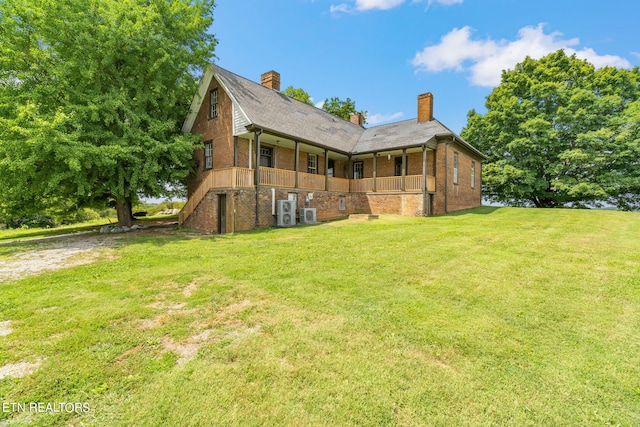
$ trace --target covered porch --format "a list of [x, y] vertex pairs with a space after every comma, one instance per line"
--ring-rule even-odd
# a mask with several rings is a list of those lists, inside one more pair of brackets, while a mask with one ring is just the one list
[[[180, 213], [179, 221], [181, 224], [188, 218], [211, 189], [241, 189], [265, 187], [273, 187], [341, 193], [436, 193], [435, 165], [427, 166], [428, 152], [433, 150], [425, 144], [409, 148], [357, 154], [343, 153], [316, 145], [299, 141], [261, 129], [234, 137], [234, 150], [233, 167], [210, 169], [195, 189], [190, 195], [186, 204]], [[407, 168], [409, 156], [412, 160], [412, 170]], [[240, 140], [246, 141], [241, 145]]]

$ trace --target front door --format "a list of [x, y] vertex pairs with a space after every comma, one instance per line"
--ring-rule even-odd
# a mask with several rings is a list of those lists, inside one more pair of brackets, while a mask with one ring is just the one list
[[218, 197], [218, 230], [220, 234], [226, 234], [226, 195], [221, 193]]

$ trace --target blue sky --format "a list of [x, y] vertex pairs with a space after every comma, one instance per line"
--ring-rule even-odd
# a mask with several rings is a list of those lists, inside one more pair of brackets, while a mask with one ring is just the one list
[[499, 82], [501, 70], [512, 67], [528, 55], [537, 58], [561, 48], [599, 66], [610, 65], [627, 68], [640, 65], [640, 32], [637, 21], [640, 14], [640, 0], [625, 0], [604, 2], [591, 0], [317, 0], [218, 0], [211, 31], [217, 36], [216, 63], [224, 68], [258, 82], [262, 73], [273, 69], [281, 74], [282, 89], [292, 86], [306, 90], [317, 103], [334, 96], [355, 100], [358, 110], [368, 110], [369, 126], [416, 117], [417, 94], [433, 92], [435, 117], [457, 133], [465, 126], [467, 112], [472, 109], [483, 113], [485, 98]]

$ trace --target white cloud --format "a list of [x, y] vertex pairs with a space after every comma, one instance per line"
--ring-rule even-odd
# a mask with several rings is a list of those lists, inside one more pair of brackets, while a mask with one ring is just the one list
[[314, 104], [314, 106], [320, 109], [322, 109], [325, 103], [325, 100], [321, 101], [318, 101], [320, 102]]
[[378, 114], [367, 115], [367, 124], [374, 125], [385, 122], [389, 122], [400, 119], [404, 116], [404, 112], [398, 112], [394, 113]]
[[341, 3], [343, 4], [335, 5], [336, 6], [332, 5], [330, 7], [330, 12], [333, 13], [338, 13], [340, 12], [344, 13], [348, 13], [352, 12], [350, 6], [345, 3]]
[[[354, 4], [352, 5], [345, 3], [330, 6], [330, 13], [347, 13], [360, 12], [372, 10], [387, 10], [395, 8], [405, 3], [405, 0], [355, 0]], [[463, 3], [464, 0], [428, 0], [428, 4], [438, 3], [446, 6], [450, 5]], [[412, 3], [419, 3], [425, 0], [413, 0]]]
[[491, 87], [499, 85], [502, 70], [511, 69], [527, 56], [537, 59], [563, 48], [569, 55], [573, 54], [582, 59], [586, 59], [597, 67], [608, 65], [624, 68], [628, 68], [632, 65], [624, 58], [612, 55], [598, 55], [593, 49], [585, 48], [579, 51], [573, 48], [579, 44], [579, 38], [563, 39], [560, 32], [544, 33], [544, 23], [534, 27], [525, 27], [519, 30], [517, 38], [513, 41], [505, 40], [494, 41], [490, 38], [477, 40], [471, 40], [472, 28], [468, 26], [454, 29], [442, 37], [439, 44], [426, 47], [413, 58], [412, 63], [418, 71], [437, 72], [448, 70], [468, 73], [471, 85]]
[[632, 55], [637, 58], [640, 59], [640, 52], [631, 52]]
[[375, 10], [375, 9], [382, 10], [386, 10], [394, 8], [402, 4], [406, 0], [356, 0], [356, 8], [358, 11]]
[[456, 4], [460, 4], [463, 3], [464, 0], [428, 0], [428, 4], [431, 5], [435, 3], [440, 4], [447, 6]]

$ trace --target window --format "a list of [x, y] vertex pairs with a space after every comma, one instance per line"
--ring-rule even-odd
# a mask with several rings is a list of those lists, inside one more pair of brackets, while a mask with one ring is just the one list
[[210, 91], [210, 118], [217, 118], [218, 116], [218, 90], [217, 88]]
[[475, 162], [472, 161], [471, 164], [471, 188], [474, 189], [475, 187]]
[[332, 177], [334, 176], [335, 161], [333, 159], [329, 159], [328, 161], [328, 165], [327, 176]]
[[458, 153], [454, 153], [453, 158], [453, 182], [454, 184], [458, 184]]
[[353, 179], [361, 179], [364, 177], [363, 170], [363, 161], [353, 162]]
[[308, 157], [308, 173], [313, 174], [317, 174], [318, 170], [317, 166], [318, 156], [314, 154], [309, 154]]
[[204, 168], [205, 170], [210, 169], [212, 169], [213, 165], [213, 144], [210, 140], [210, 142], [206, 142], [204, 145]]
[[[394, 175], [397, 176], [401, 176], [402, 174], [402, 156], [400, 156], [394, 158]], [[407, 165], [405, 165], [406, 168], [408, 165], [408, 157], [407, 160]]]
[[261, 147], [260, 150], [260, 166], [263, 167], [273, 167], [273, 149], [270, 147]]

